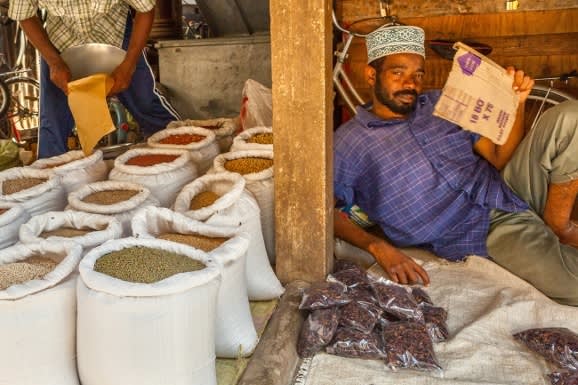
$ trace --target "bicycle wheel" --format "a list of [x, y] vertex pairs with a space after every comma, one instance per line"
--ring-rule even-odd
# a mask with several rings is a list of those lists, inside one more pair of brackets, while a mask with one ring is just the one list
[[6, 113], [8, 109], [10, 102], [9, 103], [10, 99], [9, 91], [5, 83], [1, 78], [0, 81], [0, 116], [2, 116], [3, 117]]
[[6, 84], [11, 95], [11, 102], [7, 114], [9, 120], [11, 121], [14, 128], [14, 135], [18, 141], [23, 140], [36, 139], [38, 134], [39, 120], [39, 100], [40, 90], [39, 83], [35, 79], [23, 77], [17, 77], [6, 80]]
[[548, 109], [562, 102], [575, 99], [573, 96], [553, 88], [540, 85], [536, 85], [531, 91], [526, 101], [525, 108], [525, 126], [527, 131], [531, 129], [538, 119], [541, 114]]

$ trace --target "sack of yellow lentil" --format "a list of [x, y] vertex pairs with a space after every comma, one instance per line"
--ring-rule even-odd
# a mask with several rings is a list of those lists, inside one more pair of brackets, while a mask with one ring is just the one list
[[76, 367], [76, 283], [77, 275], [73, 273], [77, 268], [82, 251], [81, 246], [72, 242], [55, 242], [45, 241], [25, 245], [19, 244], [0, 250], [0, 384], [37, 385], [79, 385]]
[[246, 269], [246, 279], [248, 295], [250, 300], [268, 300], [279, 297], [284, 291], [283, 287], [277, 278], [268, 259], [262, 232], [260, 212], [259, 206], [251, 193], [245, 190], [246, 180], [238, 173], [222, 172], [223, 173], [208, 174], [198, 178], [183, 188], [175, 200], [174, 211], [181, 213], [190, 218], [215, 226], [228, 228], [233, 227], [250, 235], [250, 243], [247, 250]]
[[262, 231], [268, 256], [271, 263], [275, 264], [275, 228], [274, 205], [273, 152], [265, 150], [247, 150], [221, 154], [214, 159], [212, 172], [224, 172], [226, 171], [240, 173], [246, 181], [246, 189], [252, 193], [258, 203], [260, 210]]
[[31, 216], [38, 215], [50, 211], [62, 211], [66, 205], [66, 191], [61, 182], [61, 177], [55, 174], [50, 170], [41, 170], [28, 167], [16, 167], [0, 172], [0, 202], [7, 202], [20, 203]]
[[139, 208], [149, 206], [159, 206], [159, 201], [151, 194], [149, 189], [137, 183], [113, 181], [102, 181], [89, 184], [68, 195], [68, 200], [69, 204], [66, 209], [70, 209], [83, 212], [113, 216], [121, 223], [123, 231], [123, 236], [130, 236], [131, 232], [131, 219]]
[[83, 255], [95, 247], [102, 244], [108, 240], [121, 238], [123, 231], [122, 226], [118, 219], [112, 216], [89, 213], [73, 210], [68, 210], [60, 212], [49, 212], [33, 217], [19, 228], [19, 240], [23, 243], [29, 243], [38, 242], [46, 239], [56, 241], [71, 240], [81, 245], [83, 249]]
[[49, 169], [61, 177], [62, 184], [66, 190], [67, 194], [86, 184], [107, 179], [109, 170], [103, 158], [103, 154], [101, 150], [95, 150], [93, 154], [86, 156], [83, 151], [70, 151], [61, 155], [37, 160], [29, 166], [37, 169]]
[[202, 127], [211, 131], [215, 134], [217, 142], [219, 146], [219, 153], [228, 152], [232, 142], [234, 133], [239, 130], [239, 123], [237, 119], [233, 118], [214, 118], [216, 119], [196, 120], [190, 119], [170, 122], [167, 126], [167, 128], [174, 128], [188, 126]]
[[220, 282], [219, 265], [206, 253], [182, 244], [156, 239], [125, 238], [110, 241], [91, 250], [80, 262], [80, 276], [77, 287], [78, 304], [77, 339], [79, 376], [83, 385], [121, 384], [150, 385], [166, 384], [177, 385], [216, 385], [215, 352], [214, 344], [217, 298]]
[[157, 132], [149, 137], [147, 141], [148, 146], [153, 148], [174, 149], [186, 150], [190, 152], [192, 160], [197, 167], [199, 175], [202, 175], [209, 169], [215, 156], [220, 153], [219, 146], [214, 132], [205, 128], [192, 126], [182, 126], [182, 127], [166, 129]]
[[138, 211], [132, 221], [133, 236], [140, 238], [155, 238], [164, 239], [188, 245], [206, 252], [220, 265], [222, 278], [218, 296], [215, 347], [217, 357], [229, 358], [244, 357], [252, 353], [258, 341], [258, 337], [252, 318], [247, 294], [246, 275], [246, 258], [251, 236], [245, 232], [239, 232], [237, 228], [211, 225], [192, 219], [181, 214], [165, 208], [148, 207]]
[[168, 207], [172, 205], [176, 196], [183, 186], [198, 177], [197, 167], [192, 160], [190, 152], [183, 150], [136, 148], [126, 152], [115, 159], [114, 166], [109, 175], [109, 180], [136, 183], [140, 184], [149, 189], [153, 196], [159, 200], [161, 206]]
[[247, 150], [262, 150], [273, 151], [273, 132], [272, 127], [253, 127], [242, 132], [235, 136], [230, 150], [231, 152]]
[[20, 226], [29, 220], [30, 216], [20, 203], [8, 202], [0, 202], [0, 250], [17, 243], [19, 239], [19, 230]]

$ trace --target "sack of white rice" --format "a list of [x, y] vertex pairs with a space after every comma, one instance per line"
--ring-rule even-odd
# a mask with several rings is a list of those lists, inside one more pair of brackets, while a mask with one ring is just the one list
[[114, 166], [109, 175], [109, 180], [137, 183], [149, 189], [153, 196], [159, 200], [161, 206], [168, 207], [172, 205], [176, 196], [182, 187], [197, 177], [197, 167], [191, 158], [191, 153], [184, 150], [169, 149], [135, 148], [126, 152], [115, 159]]
[[273, 132], [272, 127], [255, 127], [246, 130], [235, 136], [230, 150], [231, 152], [249, 150], [262, 150], [273, 151]]
[[77, 340], [79, 377], [83, 385], [156, 385], [160, 384], [183, 385], [216, 385], [215, 352], [215, 323], [217, 300], [220, 282], [219, 266], [208, 254], [185, 245], [158, 239], [125, 238], [110, 241], [91, 250], [82, 260], [77, 288], [78, 304]]
[[21, 225], [29, 220], [30, 216], [21, 204], [12, 202], [0, 202], [0, 250], [17, 243], [19, 239], [19, 229]]
[[189, 119], [181, 121], [176, 121], [170, 122], [167, 126], [167, 128], [173, 128], [185, 126], [190, 126], [201, 127], [210, 130], [215, 133], [219, 148], [221, 153], [228, 152], [233, 140], [233, 136], [239, 129], [239, 123], [237, 119], [233, 118], [214, 118], [216, 119], [197, 120]]
[[37, 160], [29, 166], [37, 169], [50, 169], [56, 174], [61, 176], [62, 184], [66, 190], [67, 194], [89, 183], [106, 180], [108, 175], [109, 170], [103, 158], [103, 154], [101, 150], [95, 150], [93, 154], [86, 156], [83, 151], [75, 150], [56, 156]]
[[133, 236], [140, 238], [159, 238], [188, 245], [206, 252], [221, 266], [221, 273], [222, 279], [218, 297], [217, 312], [216, 335], [215, 343], [217, 357], [232, 358], [251, 355], [256, 346], [258, 338], [251, 315], [245, 279], [245, 267], [250, 238], [248, 233], [238, 231], [238, 228], [209, 225], [165, 208], [149, 207], [139, 210], [132, 221]]
[[197, 167], [199, 174], [203, 175], [210, 167], [215, 156], [220, 153], [219, 146], [214, 132], [205, 128], [192, 126], [182, 126], [182, 127], [166, 129], [157, 132], [149, 137], [147, 141], [148, 146], [154, 148], [173, 149], [186, 150], [190, 152], [191, 158]]
[[72, 242], [57, 242], [45, 241], [25, 245], [19, 244], [0, 250], [0, 345], [0, 384], [29, 385], [79, 385], [76, 366], [76, 273], [82, 250], [81, 246]]
[[68, 198], [69, 204], [66, 208], [82, 212], [114, 216], [121, 223], [123, 231], [123, 236], [130, 236], [131, 232], [131, 219], [139, 208], [149, 206], [159, 206], [159, 201], [151, 194], [149, 189], [137, 183], [113, 181], [102, 181], [89, 184], [81, 188], [70, 194]]
[[89, 213], [73, 210], [68, 210], [60, 212], [49, 212], [33, 217], [19, 228], [19, 240], [23, 243], [29, 243], [38, 242], [46, 239], [58, 242], [65, 240], [70, 240], [82, 245], [84, 255], [93, 248], [104, 243], [108, 240], [121, 238], [123, 231], [121, 223], [113, 216]]
[[221, 154], [215, 158], [211, 172], [232, 172], [241, 174], [246, 181], [246, 189], [252, 193], [256, 200], [260, 208], [262, 230], [268, 257], [273, 265], [275, 262], [275, 226], [274, 205], [273, 152], [265, 150], [247, 150]]
[[247, 253], [246, 268], [247, 291], [250, 300], [268, 300], [279, 297], [284, 291], [283, 287], [275, 275], [267, 256], [261, 228], [260, 209], [254, 197], [249, 192], [245, 191], [245, 179], [237, 173], [223, 172], [224, 173], [208, 174], [198, 178], [183, 189], [175, 200], [174, 211], [179, 212], [188, 217], [219, 227], [233, 227], [250, 235], [250, 242]]
[[66, 191], [61, 182], [61, 177], [55, 174], [50, 170], [41, 170], [28, 167], [16, 167], [0, 172], [0, 202], [7, 202], [20, 203], [31, 216], [38, 215], [50, 211], [62, 211], [66, 205]]

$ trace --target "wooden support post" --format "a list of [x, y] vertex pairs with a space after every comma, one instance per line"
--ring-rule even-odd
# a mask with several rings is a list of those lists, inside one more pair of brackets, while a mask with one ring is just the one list
[[332, 34], [331, 11], [332, 4], [330, 0], [270, 0], [271, 28], [273, 122], [275, 156], [274, 171], [275, 186], [276, 268], [278, 277], [284, 283], [299, 279], [311, 282], [323, 279], [332, 267], [333, 243], [333, 218], [332, 214], [333, 198], [332, 176], [333, 94], [331, 69], [332, 61]]
[[182, 12], [182, 1], [178, 0], [156, 0], [155, 17], [150, 35], [150, 39], [157, 40], [180, 39], [182, 38], [182, 22], [181, 18]]

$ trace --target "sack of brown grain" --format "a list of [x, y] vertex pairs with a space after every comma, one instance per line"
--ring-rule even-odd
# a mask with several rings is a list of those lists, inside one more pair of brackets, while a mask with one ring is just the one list
[[140, 238], [158, 238], [180, 243], [205, 251], [220, 265], [222, 278], [218, 296], [215, 347], [217, 357], [231, 358], [250, 356], [259, 340], [252, 320], [247, 293], [246, 276], [246, 264], [247, 252], [250, 241], [250, 235], [245, 232], [239, 232], [238, 228], [232, 227], [210, 225], [193, 219], [169, 209], [153, 207], [147, 207], [138, 211], [132, 220], [133, 236]]
[[250, 242], [247, 253], [246, 268], [246, 278], [248, 295], [250, 300], [267, 300], [279, 297], [284, 291], [283, 287], [277, 278], [268, 259], [263, 236], [261, 223], [260, 208], [252, 194], [245, 190], [246, 182], [242, 176], [236, 173], [222, 172], [201, 176], [183, 188], [175, 200], [174, 211], [179, 212], [190, 218], [218, 227], [233, 227], [250, 235]]
[[217, 142], [219, 146], [219, 152], [228, 152], [233, 140], [233, 136], [239, 129], [239, 123], [237, 119], [233, 118], [214, 118], [216, 119], [196, 120], [190, 119], [179, 121], [175, 121], [171, 122], [167, 125], [167, 129], [188, 126], [201, 127], [210, 130], [215, 134]]
[[16, 167], [0, 172], [0, 202], [5, 202], [20, 203], [31, 216], [38, 215], [50, 211], [62, 211], [66, 205], [66, 191], [61, 182], [61, 177], [55, 174], [50, 170], [41, 170], [28, 167]]
[[62, 183], [66, 190], [67, 194], [86, 184], [107, 179], [108, 173], [108, 168], [103, 158], [103, 153], [99, 150], [95, 150], [93, 154], [86, 156], [83, 151], [70, 151], [61, 155], [37, 160], [29, 166], [38, 169], [49, 169], [61, 177]]
[[115, 159], [114, 166], [109, 175], [109, 180], [136, 183], [140, 184], [149, 189], [153, 196], [159, 200], [161, 206], [168, 207], [172, 205], [176, 196], [183, 186], [195, 179], [198, 175], [196, 166], [192, 160], [190, 151], [181, 150], [142, 148], [136, 148], [126, 152]]
[[262, 150], [273, 151], [273, 132], [272, 127], [255, 127], [244, 131], [234, 137], [232, 146], [230, 150], [231, 152], [247, 150]]
[[158, 206], [159, 202], [150, 192], [147, 188], [137, 183], [113, 181], [102, 181], [89, 184], [75, 191], [68, 196], [68, 209], [89, 213], [108, 215], [115, 217], [121, 224], [123, 229], [123, 236], [129, 236], [131, 233], [131, 226], [130, 221], [139, 208], [149, 206]]
[[76, 282], [77, 276], [74, 272], [78, 266], [82, 250], [81, 246], [72, 242], [57, 242], [45, 241], [25, 245], [19, 244], [0, 250], [0, 340], [0, 384], [37, 385], [79, 385], [76, 367]]
[[29, 220], [30, 216], [21, 204], [12, 202], [0, 202], [0, 250], [12, 245], [18, 242], [19, 238], [18, 232], [21, 225]]
[[78, 355], [78, 371], [82, 385], [123, 384], [156, 385], [160, 384], [183, 385], [216, 385], [215, 350], [214, 340], [217, 299], [220, 282], [219, 266], [207, 253], [184, 245], [164, 240], [126, 238], [110, 241], [92, 250], [83, 258], [79, 268], [80, 276], [77, 287], [78, 305], [77, 339]]

